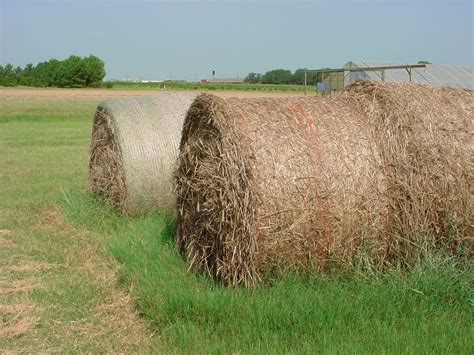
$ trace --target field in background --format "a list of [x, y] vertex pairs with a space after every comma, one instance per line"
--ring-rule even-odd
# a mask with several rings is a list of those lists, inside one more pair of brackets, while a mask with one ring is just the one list
[[[238, 84], [210, 83], [203, 84], [187, 82], [176, 82], [152, 83], [130, 82], [122, 82], [106, 82], [105, 85], [110, 88], [131, 89], [156, 89], [165, 88], [169, 90], [182, 90], [205, 91], [250, 91], [273, 92], [304, 92], [305, 88], [304, 85], [286, 85], [280, 84], [276, 85], [268, 84], [250, 84], [244, 83]], [[307, 91], [314, 93], [316, 89], [312, 86], [307, 86]]]
[[[7, 105], [9, 101], [28, 101], [35, 102], [66, 101], [70, 102], [83, 101], [98, 102], [102, 100], [116, 98], [135, 96], [147, 96], [159, 93], [162, 90], [152, 87], [146, 87], [139, 89], [128, 88], [110, 89], [73, 89], [51, 88], [37, 88], [21, 87], [19, 88], [0, 88], [0, 99], [2, 102], [2, 106]], [[273, 97], [292, 96], [303, 96], [304, 92], [269, 92], [247, 91], [213, 91], [208, 93], [222, 97], [258, 97], [269, 96]]]
[[[431, 353], [474, 353], [472, 322], [474, 316], [473, 271], [471, 262], [433, 255], [411, 271], [394, 271], [388, 274], [353, 273], [307, 277], [292, 275], [272, 280], [253, 291], [221, 288], [206, 277], [187, 273], [185, 263], [172, 245], [174, 225], [157, 214], [131, 219], [120, 217], [105, 203], [95, 201], [86, 193], [88, 148], [93, 113], [97, 102], [122, 90], [46, 90], [0, 89], [0, 352], [8, 351], [177, 352], [246, 353], [250, 352]], [[134, 91], [123, 91], [127, 96]]]

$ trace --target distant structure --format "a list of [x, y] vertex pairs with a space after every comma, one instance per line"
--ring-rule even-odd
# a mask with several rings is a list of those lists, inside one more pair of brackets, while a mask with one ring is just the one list
[[126, 75], [126, 76], [120, 79], [119, 81], [124, 82], [129, 82], [134, 83], [139, 82], [139, 80], [135, 78], [128, 75]]
[[206, 79], [201, 79], [200, 82], [202, 84], [210, 83], [219, 84], [241, 84], [243, 83], [243, 79], [239, 78], [224, 78], [222, 79], [214, 79], [210, 80]]
[[329, 92], [342, 90], [345, 87], [356, 80], [363, 79], [367, 79], [399, 83], [409, 82], [430, 85], [440, 87], [448, 87], [474, 90], [474, 66], [462, 65], [420, 64], [393, 63], [379, 62], [354, 62], [350, 61], [341, 68], [334, 69], [309, 70], [306, 72], [316, 73], [320, 73], [321, 77], [320, 81], [317, 85], [317, 90], [321, 92]]

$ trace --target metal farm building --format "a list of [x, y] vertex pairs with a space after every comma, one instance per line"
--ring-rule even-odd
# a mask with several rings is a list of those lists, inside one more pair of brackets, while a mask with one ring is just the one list
[[373, 80], [398, 83], [409, 82], [434, 86], [437, 87], [447, 87], [474, 90], [474, 66], [464, 65], [422, 64], [391, 63], [383, 62], [354, 62], [350, 61], [341, 68], [337, 69], [330, 69], [312, 70], [311, 72], [321, 73], [321, 83], [318, 84], [318, 91], [328, 92], [337, 91], [342, 89], [353, 82], [360, 79], [369, 79]]

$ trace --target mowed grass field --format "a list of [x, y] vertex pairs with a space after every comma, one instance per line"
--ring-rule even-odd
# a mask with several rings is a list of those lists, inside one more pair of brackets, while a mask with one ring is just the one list
[[71, 100], [68, 96], [51, 99], [2, 99], [0, 89], [0, 352], [85, 351], [93, 352], [296, 353], [474, 353], [474, 282], [472, 262], [430, 254], [411, 271], [395, 270], [384, 274], [365, 271], [308, 276], [288, 275], [272, 279], [253, 290], [222, 288], [204, 275], [187, 274], [185, 262], [173, 246], [174, 223], [157, 214], [130, 219], [119, 216], [104, 202], [93, 200], [87, 192], [88, 147], [94, 110], [101, 97], [85, 100]]

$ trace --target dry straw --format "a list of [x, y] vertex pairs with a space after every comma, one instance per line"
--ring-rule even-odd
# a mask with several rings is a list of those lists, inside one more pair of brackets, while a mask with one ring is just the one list
[[471, 254], [473, 245], [474, 204], [474, 97], [471, 91], [407, 84], [393, 84], [370, 81], [359, 81], [348, 88], [349, 93], [355, 96], [363, 107], [363, 113], [374, 127], [387, 176], [387, 182], [390, 205], [388, 221], [391, 233], [387, 251], [387, 260], [393, 262], [400, 261], [411, 264], [416, 258], [420, 249], [438, 249], [447, 247], [453, 253]]
[[[397, 262], [410, 263], [420, 248], [423, 236], [434, 231], [439, 241], [454, 232], [457, 243], [466, 237], [471, 219], [472, 192], [469, 183], [472, 174], [472, 130], [472, 103], [465, 93], [408, 86], [377, 86], [378, 84], [357, 84], [347, 93], [328, 97], [264, 99], [221, 99], [211, 95], [200, 95], [193, 104], [185, 120], [176, 174], [178, 217], [177, 245], [188, 261], [190, 269], [208, 272], [224, 283], [230, 285], [254, 285], [267, 272], [274, 270], [324, 270], [334, 264], [349, 267], [361, 261], [370, 266], [384, 267]], [[371, 85], [396, 97], [407, 96], [395, 107], [382, 100], [370, 90]]]
[[172, 173], [174, 169], [185, 114], [196, 95], [189, 93], [174, 93], [165, 92], [153, 97], [141, 97], [110, 100], [99, 104], [95, 114], [90, 150], [90, 163], [89, 186], [91, 193], [108, 199], [124, 213], [132, 215], [152, 209], [158, 209], [168, 212], [175, 209], [175, 199], [172, 186]]
[[201, 95], [192, 105], [185, 121], [176, 176], [177, 180], [178, 225], [177, 244], [186, 256], [192, 269], [208, 271], [226, 284], [255, 284], [265, 272], [274, 269], [310, 270], [327, 267], [330, 260], [349, 261], [363, 249], [376, 256], [384, 251], [384, 244], [380, 237], [386, 233], [385, 222], [387, 211], [385, 176], [380, 168], [381, 160], [367, 123], [354, 109], [353, 99], [346, 95], [320, 98], [242, 99], [222, 99], [209, 95]]

